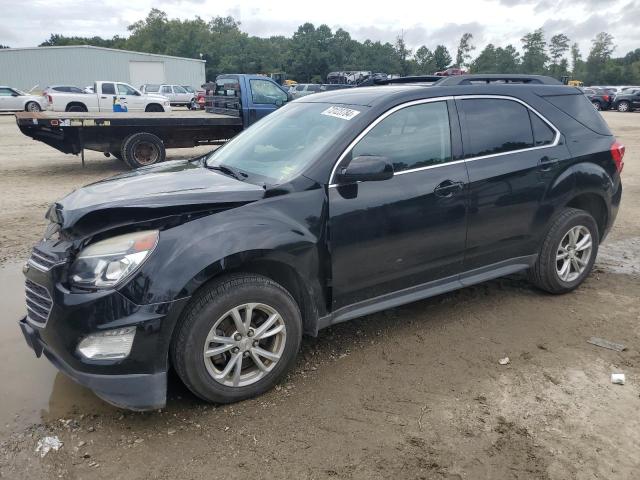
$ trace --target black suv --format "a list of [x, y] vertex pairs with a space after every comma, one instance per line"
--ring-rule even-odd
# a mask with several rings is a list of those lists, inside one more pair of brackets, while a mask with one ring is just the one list
[[315, 336], [320, 329], [337, 323], [516, 272], [527, 271], [534, 286], [556, 295], [578, 287], [592, 269], [599, 246], [614, 222], [620, 201], [624, 147], [614, 139], [606, 124], [579, 90], [542, 77], [515, 83], [466, 76], [446, 78], [432, 86], [400, 85], [363, 87], [316, 94], [284, 106], [208, 156], [143, 168], [80, 188], [51, 206], [46, 216], [51, 222], [25, 267], [28, 316], [19, 322], [25, 337], [38, 356], [43, 352], [58, 368], [111, 403], [134, 409], [160, 408], [165, 404], [167, 371], [172, 365], [186, 385], [198, 396], [212, 402], [232, 402], [260, 394], [273, 386], [294, 363], [303, 333]]
[[613, 108], [621, 112], [631, 112], [636, 109], [640, 108], [640, 88], [635, 89], [627, 89], [616, 95], [613, 101]]

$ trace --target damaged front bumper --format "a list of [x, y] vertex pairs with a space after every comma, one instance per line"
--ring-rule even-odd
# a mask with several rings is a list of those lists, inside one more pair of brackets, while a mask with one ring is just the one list
[[[171, 335], [178, 318], [189, 298], [139, 306], [117, 290], [104, 290], [92, 292], [74, 293], [64, 287], [65, 265], [57, 264], [50, 268], [36, 268], [31, 261], [31, 268], [25, 268], [28, 315], [18, 322], [27, 343], [39, 358], [43, 354], [54, 366], [77, 382], [93, 390], [99, 397], [116, 406], [136, 410], [147, 410], [161, 408], [166, 404], [168, 357]], [[125, 358], [111, 359], [87, 358], [77, 350], [83, 339], [100, 333], [131, 327], [135, 327], [135, 335], [129, 352]]]
[[59, 356], [46, 346], [40, 337], [38, 331], [28, 323], [25, 317], [18, 322], [27, 343], [34, 351], [38, 358], [43, 354], [56, 368], [78, 383], [92, 390], [96, 395], [109, 403], [118, 407], [141, 411], [162, 408], [166, 405], [167, 377], [167, 371], [148, 374], [119, 374], [113, 375], [89, 373], [74, 369]]

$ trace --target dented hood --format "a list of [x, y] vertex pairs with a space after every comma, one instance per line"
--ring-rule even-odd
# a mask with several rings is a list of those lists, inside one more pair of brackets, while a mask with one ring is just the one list
[[143, 168], [109, 178], [77, 189], [56, 203], [50, 211], [48, 217], [66, 229], [89, 217], [96, 223], [117, 223], [156, 218], [171, 213], [187, 212], [212, 207], [220, 207], [245, 204], [264, 198], [264, 189], [260, 186], [244, 182], [206, 168], [201, 161], [186, 160], [166, 162], [155, 166]]

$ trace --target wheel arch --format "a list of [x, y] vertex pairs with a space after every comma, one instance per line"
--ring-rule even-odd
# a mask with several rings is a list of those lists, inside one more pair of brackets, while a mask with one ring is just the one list
[[153, 110], [152, 109], [158, 108], [163, 112], [165, 111], [164, 107], [162, 104], [153, 102], [154, 103], [148, 103], [145, 107], [145, 112], [149, 112]]
[[578, 194], [569, 200], [565, 207], [583, 210], [590, 214], [595, 220], [598, 227], [598, 233], [601, 241], [607, 228], [609, 214], [608, 211], [607, 204], [603, 196], [593, 192], [583, 192]]
[[88, 107], [83, 102], [77, 101], [73, 101], [66, 104], [65, 108], [65, 112], [69, 112], [71, 107], [79, 107], [84, 109], [84, 111], [88, 111]]
[[303, 333], [315, 336], [318, 330], [317, 326], [319, 314], [313, 287], [300, 273], [301, 268], [296, 263], [295, 259], [281, 252], [256, 250], [233, 254], [219, 260], [205, 268], [194, 277], [186, 288], [191, 296], [195, 296], [203, 288], [228, 276], [240, 274], [255, 274], [263, 276], [277, 283], [289, 292], [299, 306], [303, 324]]

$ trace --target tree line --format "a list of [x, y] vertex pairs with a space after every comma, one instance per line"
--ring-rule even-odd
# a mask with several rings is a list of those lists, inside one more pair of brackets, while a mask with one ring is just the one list
[[314, 26], [311, 22], [300, 25], [291, 37], [273, 36], [266, 38], [251, 36], [240, 30], [240, 23], [232, 17], [214, 17], [208, 22], [199, 17], [185, 20], [171, 19], [162, 10], [152, 9], [145, 19], [129, 25], [129, 36], [106, 38], [98, 37], [70, 37], [54, 34], [39, 46], [54, 46], [82, 44], [202, 59], [206, 60], [206, 78], [211, 81], [219, 73], [255, 73], [286, 72], [290, 78], [303, 82], [323, 82], [330, 71], [361, 70], [409, 75], [431, 74], [449, 67], [464, 68], [473, 73], [512, 73], [545, 74], [559, 78], [566, 75], [583, 81], [587, 84], [640, 84], [640, 47], [622, 57], [613, 58], [615, 47], [613, 36], [605, 32], [598, 33], [594, 38], [588, 56], [584, 59], [576, 43], [572, 43], [569, 37], [561, 33], [547, 39], [542, 28], [522, 36], [520, 51], [512, 44], [504, 46], [486, 45], [474, 59], [472, 53], [476, 50], [471, 33], [463, 33], [453, 56], [442, 43], [432, 49], [424, 45], [414, 50], [408, 48], [402, 36], [398, 36], [394, 43], [368, 40], [361, 42], [354, 39], [342, 27], [333, 32], [327, 25]]

